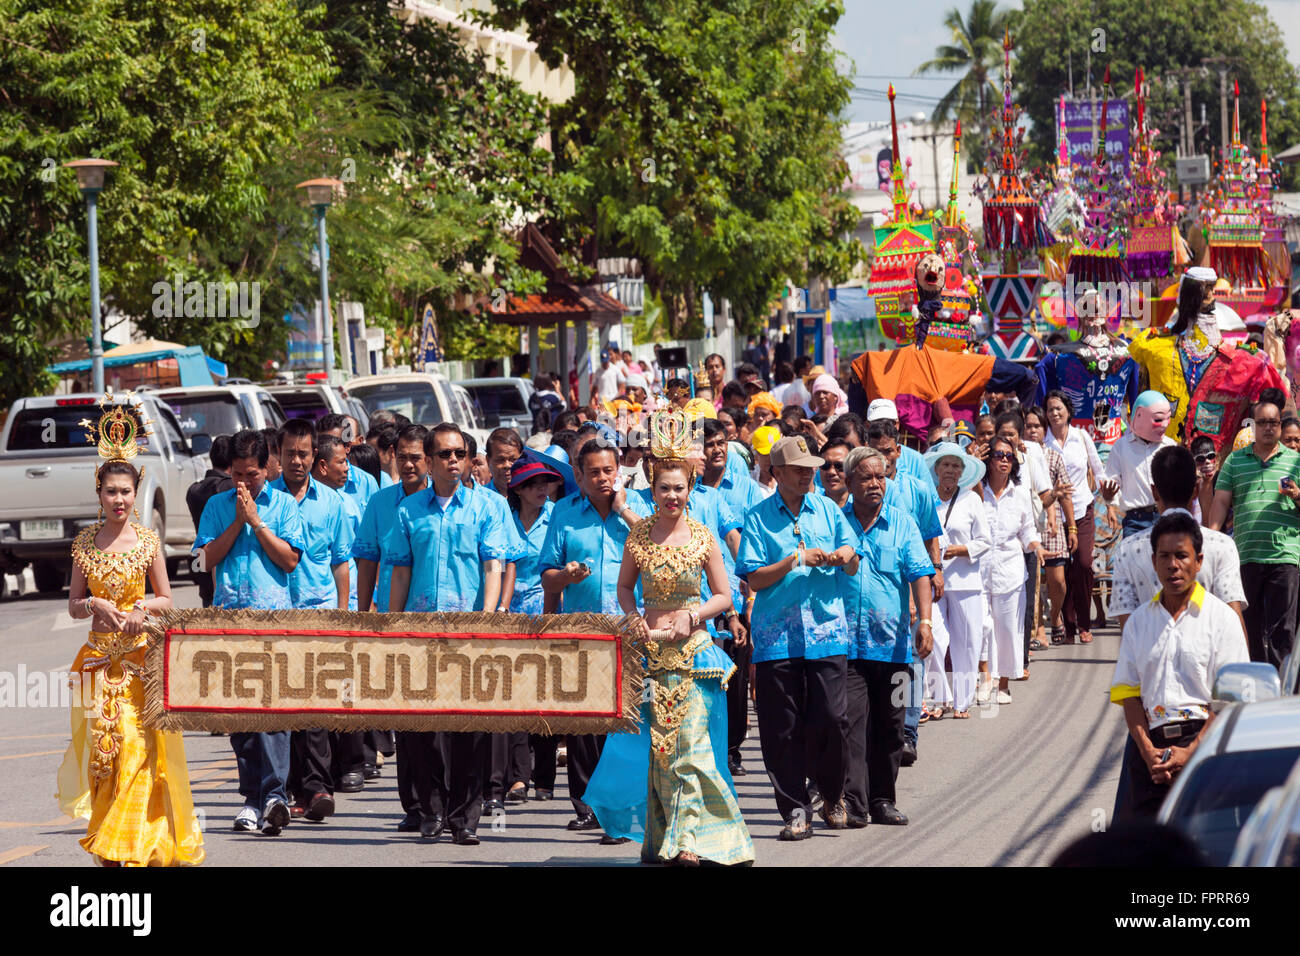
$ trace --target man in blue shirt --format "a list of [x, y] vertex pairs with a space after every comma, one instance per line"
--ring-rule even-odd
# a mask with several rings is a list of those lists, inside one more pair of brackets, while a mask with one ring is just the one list
[[[327, 414], [316, 423], [317, 438], [329, 435], [342, 440], [348, 451], [352, 445], [362, 442], [363, 438], [356, 420], [347, 415], [335, 414]], [[341, 492], [354, 499], [359, 512], [363, 513], [370, 498], [378, 489], [378, 484], [374, 478], [360, 468], [352, 467], [349, 462], [348, 475]]]
[[[291, 419], [280, 429], [278, 446], [282, 475], [269, 485], [294, 497], [303, 527], [304, 549], [289, 582], [294, 608], [348, 608], [349, 564], [353, 535], [342, 494], [313, 478], [310, 472], [320, 453], [313, 425], [306, 419]], [[334, 790], [355, 792], [361, 789], [363, 757], [360, 731], [340, 735], [318, 728], [291, 732], [291, 762], [287, 788], [293, 799], [292, 814], [318, 823], [335, 811]], [[331, 451], [343, 455], [341, 441], [328, 436], [321, 441], [332, 443]]]
[[[617, 582], [628, 532], [640, 517], [630, 508], [619, 478], [619, 456], [617, 446], [604, 437], [588, 438], [577, 452], [575, 474], [582, 490], [557, 502], [538, 561], [545, 595], [545, 613], [589, 612], [623, 616], [617, 600]], [[568, 829], [578, 831], [600, 829], [593, 811], [582, 799], [603, 750], [604, 735], [568, 735], [566, 739], [568, 781], [571, 800], [577, 816], [568, 823]]]
[[[857, 550], [862, 560], [856, 579], [842, 579], [850, 642], [848, 678], [849, 762], [846, 796], [848, 826], [857, 828], [872, 822], [904, 826], [908, 819], [895, 806], [895, 784], [904, 746], [904, 708], [897, 700], [898, 685], [916, 680], [908, 663], [928, 656], [933, 644], [930, 621], [933, 562], [912, 519], [900, 510], [884, 504], [888, 462], [877, 449], [861, 448], [851, 451], [845, 463], [852, 499], [843, 510], [859, 542]], [[916, 656], [912, 652], [910, 605], [914, 602], [917, 610]]]
[[[396, 520], [383, 544], [393, 565], [388, 606], [407, 611], [452, 612], [488, 609], [498, 606], [504, 562], [516, 558], [498, 513], [486, 499], [486, 493], [466, 487], [461, 480], [469, 449], [459, 426], [444, 422], [434, 427], [426, 437], [424, 447], [433, 487], [406, 497], [399, 506]], [[490, 741], [487, 733], [418, 734], [422, 745], [413, 772], [422, 812], [421, 837], [435, 841], [448, 824], [458, 845], [478, 845], [477, 828], [483, 808], [484, 768], [490, 764]]]
[[[230, 608], [291, 609], [289, 578], [304, 551], [303, 531], [296, 502], [288, 494], [266, 486], [266, 468], [269, 452], [263, 433], [245, 429], [233, 435], [231, 475], [236, 487], [209, 498], [201, 517], [193, 550], [201, 549], [200, 570], [211, 568], [214, 580], [214, 606]], [[240, 793], [246, 802], [234, 821], [234, 829], [243, 832], [259, 830], [274, 837], [291, 821], [286, 786], [290, 762], [290, 733], [282, 731], [270, 733], [239, 733], [231, 735], [231, 744], [237, 758]]]
[[[424, 426], [411, 424], [398, 431], [393, 448], [400, 483], [379, 490], [368, 502], [353, 545], [353, 553], [357, 566], [358, 588], [358, 610], [387, 613], [393, 566], [382, 544], [395, 523], [399, 506], [405, 498], [431, 487], [424, 447], [427, 430]], [[405, 815], [397, 826], [399, 833], [420, 831], [423, 815], [415, 789], [412, 767], [419, 759], [412, 750], [423, 746], [418, 733], [405, 731], [396, 733], [397, 790]]]
[[[910, 475], [928, 486], [931, 490], [935, 491], [934, 478], [926, 466], [921, 453], [900, 443], [897, 467], [898, 473]], [[888, 399], [875, 399], [870, 404], [867, 417], [868, 442], [870, 442], [871, 427], [878, 423], [892, 430], [893, 437], [897, 442], [899, 433], [899, 416], [895, 403]]]
[[[877, 420], [868, 427], [868, 441], [870, 446], [881, 453], [886, 460], [887, 478], [884, 505], [899, 510], [912, 518], [933, 561], [933, 600], [942, 598], [944, 584], [939, 539], [942, 529], [937, 513], [936, 501], [937, 493], [933, 484], [920, 481], [910, 474], [901, 473], [900, 466], [906, 460], [903, 452], [912, 451], [899, 443], [897, 430], [892, 422]], [[905, 743], [902, 758], [902, 766], [911, 766], [918, 759], [919, 726], [923, 700], [923, 668], [914, 657], [911, 663], [911, 695], [906, 708], [904, 730]]]
[[[746, 775], [741, 758], [741, 748], [747, 735], [749, 702], [749, 673], [753, 647], [747, 636], [749, 624], [746, 601], [748, 587], [742, 587], [731, 548], [722, 548], [724, 564], [732, 590], [735, 618], [728, 617], [729, 634], [722, 646], [738, 668], [726, 689], [728, 720], [728, 763], [732, 777]], [[721, 494], [741, 528], [747, 513], [768, 495], [749, 475], [746, 469], [730, 467], [731, 456], [725, 426], [714, 418], [701, 421], [703, 432], [703, 467], [695, 485], [714, 489]], [[740, 547], [737, 535], [736, 554]]]
[[801, 840], [811, 836], [808, 777], [815, 778], [824, 799], [823, 813], [832, 829], [847, 825], [842, 796], [845, 781], [847, 734], [846, 693], [848, 636], [839, 578], [857, 573], [858, 558], [848, 520], [827, 496], [810, 493], [814, 469], [822, 465], [802, 436], [781, 438], [771, 449], [772, 470], [778, 491], [747, 513], [736, 569], [756, 595], [751, 628], [761, 749], [784, 823], [781, 840]]

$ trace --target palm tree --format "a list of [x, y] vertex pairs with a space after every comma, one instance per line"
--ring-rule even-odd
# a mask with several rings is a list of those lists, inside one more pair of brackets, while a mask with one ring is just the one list
[[993, 81], [999, 79], [1004, 31], [1009, 28], [1017, 12], [1012, 9], [998, 9], [996, 0], [971, 0], [969, 9], [964, 18], [959, 8], [950, 9], [945, 16], [943, 24], [951, 30], [953, 43], [936, 47], [934, 58], [921, 64], [914, 73], [965, 71], [964, 75], [940, 100], [934, 110], [934, 120], [940, 123], [954, 114], [967, 123], [973, 121], [983, 126], [987, 119], [990, 104], [996, 101], [996, 88]]

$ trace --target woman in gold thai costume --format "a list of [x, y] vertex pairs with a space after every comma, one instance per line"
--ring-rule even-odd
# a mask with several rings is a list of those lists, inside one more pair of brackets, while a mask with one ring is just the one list
[[[609, 837], [620, 838], [643, 829], [642, 862], [694, 866], [703, 861], [726, 865], [753, 863], [754, 849], [728, 773], [725, 687], [736, 667], [710, 637], [703, 623], [730, 607], [730, 591], [718, 542], [707, 528], [687, 515], [688, 498], [695, 475], [687, 456], [692, 448], [688, 419], [679, 411], [664, 411], [651, 417], [652, 484], [656, 512], [632, 528], [626, 543], [617, 589], [621, 609], [633, 616], [645, 649], [646, 677], [640, 736], [611, 735], [584, 797]], [[637, 615], [637, 583], [643, 591], [644, 617]], [[702, 574], [712, 595], [701, 603]]]
[[[102, 521], [83, 530], [72, 544], [73, 570], [68, 611], [76, 619], [92, 619], [91, 630], [72, 667], [74, 690], [79, 689], [71, 711], [72, 739], [58, 776], [58, 799], [68, 816], [89, 818], [87, 834], [80, 842], [100, 866], [197, 865], [205, 859], [202, 838], [193, 809], [181, 734], [149, 730], [140, 722], [144, 701], [142, 677], [146, 644], [144, 628], [149, 615], [173, 607], [161, 541], [154, 531], [130, 520], [141, 473], [129, 462], [138, 453], [137, 437], [145, 424], [130, 400], [116, 405], [110, 392], [101, 404], [100, 422], [81, 421], [105, 462], [95, 473]], [[146, 578], [155, 596], [146, 600]]]

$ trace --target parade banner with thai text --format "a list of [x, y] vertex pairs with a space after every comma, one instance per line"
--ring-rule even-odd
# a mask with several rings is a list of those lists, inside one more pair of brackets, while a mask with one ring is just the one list
[[642, 660], [622, 620], [608, 615], [582, 614], [536, 616], [498, 613], [361, 613], [332, 610], [273, 611], [204, 609], [169, 612], [151, 624], [146, 674], [145, 723], [163, 730], [270, 731], [294, 729], [525, 732], [548, 734], [607, 733], [637, 729]]

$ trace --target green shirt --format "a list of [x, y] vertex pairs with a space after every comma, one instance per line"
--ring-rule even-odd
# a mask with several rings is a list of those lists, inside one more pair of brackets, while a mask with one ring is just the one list
[[1266, 463], [1259, 460], [1253, 444], [1229, 454], [1217, 478], [1216, 489], [1231, 491], [1233, 498], [1233, 536], [1242, 563], [1285, 564], [1300, 562], [1300, 516], [1295, 503], [1280, 492], [1280, 479], [1288, 476], [1300, 482], [1300, 454], [1280, 445]]

